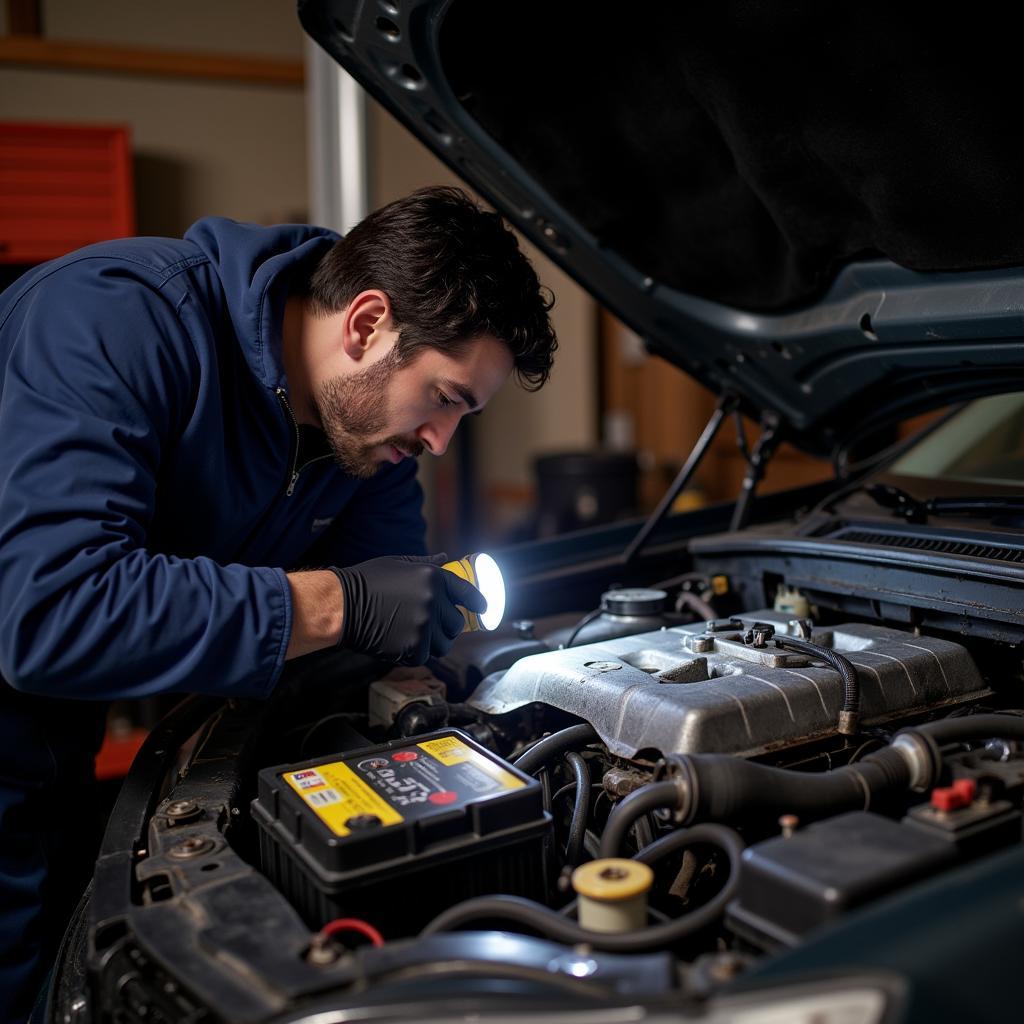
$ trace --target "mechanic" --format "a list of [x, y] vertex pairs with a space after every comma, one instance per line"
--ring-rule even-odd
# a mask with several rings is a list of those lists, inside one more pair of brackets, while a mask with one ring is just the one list
[[443, 454], [462, 416], [481, 411], [514, 370], [531, 391], [548, 379], [556, 341], [548, 316], [552, 301], [507, 226], [455, 188], [429, 188], [377, 210], [345, 236], [305, 224], [265, 228], [213, 217], [198, 221], [182, 239], [136, 238], [94, 245], [32, 270], [0, 296], [0, 878], [0, 1020], [24, 1020], [95, 857], [85, 797], [110, 700], [195, 692], [239, 699], [269, 696], [288, 659], [336, 645], [393, 662], [416, 664], [445, 653], [464, 625], [459, 605], [482, 612], [486, 602], [476, 589], [440, 567], [446, 556], [427, 557], [416, 456]]

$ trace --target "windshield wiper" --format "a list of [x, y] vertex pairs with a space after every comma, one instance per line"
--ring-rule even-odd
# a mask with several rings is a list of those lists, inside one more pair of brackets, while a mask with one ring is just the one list
[[942, 516], [947, 515], [986, 515], [1005, 512], [1024, 513], [1024, 497], [1010, 496], [957, 496], [937, 497], [919, 500], [900, 488], [885, 484], [874, 484], [864, 488], [864, 492], [884, 508], [892, 509], [894, 513], [910, 522], [923, 523], [932, 515]]

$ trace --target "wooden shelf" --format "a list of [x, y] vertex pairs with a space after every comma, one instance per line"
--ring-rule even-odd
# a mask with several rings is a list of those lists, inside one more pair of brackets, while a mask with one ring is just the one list
[[59, 41], [28, 36], [0, 36], [0, 65], [189, 79], [195, 79], [296, 88], [304, 86], [304, 65], [298, 61], [215, 53], [170, 51]]

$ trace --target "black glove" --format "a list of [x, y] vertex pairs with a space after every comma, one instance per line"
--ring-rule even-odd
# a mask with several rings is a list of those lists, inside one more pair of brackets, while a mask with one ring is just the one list
[[427, 557], [405, 556], [380, 557], [345, 568], [330, 567], [341, 583], [344, 599], [342, 628], [338, 646], [362, 652], [377, 658], [406, 665], [422, 665], [430, 657], [444, 656], [463, 629], [464, 619], [458, 604], [478, 613], [486, 610], [486, 599], [473, 585], [441, 567], [447, 556], [436, 555]]

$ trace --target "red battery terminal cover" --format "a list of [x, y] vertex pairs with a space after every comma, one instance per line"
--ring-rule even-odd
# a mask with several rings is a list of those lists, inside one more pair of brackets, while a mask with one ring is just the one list
[[967, 807], [972, 803], [975, 797], [977, 788], [976, 783], [973, 779], [957, 779], [950, 787], [935, 788], [931, 795], [931, 806], [942, 812], [948, 812]]

